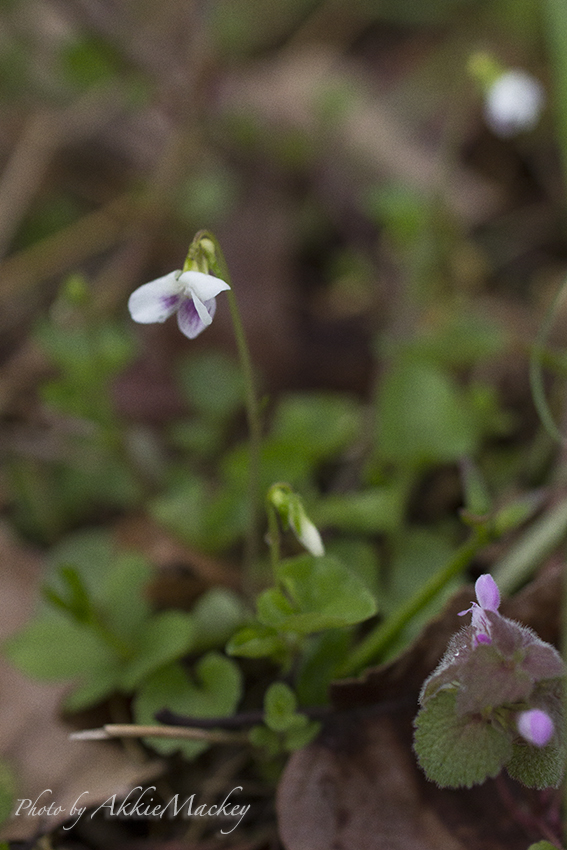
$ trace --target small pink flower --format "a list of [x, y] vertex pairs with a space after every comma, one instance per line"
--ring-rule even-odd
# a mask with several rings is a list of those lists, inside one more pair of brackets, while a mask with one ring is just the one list
[[495, 581], [489, 574], [483, 574], [477, 580], [475, 584], [475, 591], [478, 602], [472, 602], [471, 607], [459, 613], [459, 617], [471, 612], [472, 614], [471, 623], [474, 633], [474, 640], [475, 646], [482, 643], [487, 644], [492, 642], [490, 634], [490, 626], [487, 619], [484, 615], [484, 611], [490, 611], [497, 612], [500, 602], [500, 593]]
[[547, 713], [540, 709], [532, 709], [518, 713], [516, 720], [517, 728], [521, 736], [529, 743], [539, 747], [545, 747], [549, 742], [554, 733], [554, 726], [553, 722]]
[[493, 611], [497, 611], [500, 603], [500, 595], [498, 587], [491, 575], [487, 574], [483, 574], [477, 580], [475, 584], [475, 591], [478, 603], [482, 609]]

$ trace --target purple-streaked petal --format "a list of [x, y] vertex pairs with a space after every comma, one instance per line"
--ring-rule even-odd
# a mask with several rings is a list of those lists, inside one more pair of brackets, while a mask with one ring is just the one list
[[554, 726], [553, 722], [547, 713], [539, 709], [532, 709], [518, 714], [516, 722], [518, 730], [524, 739], [535, 746], [544, 747], [550, 740], [554, 732]]
[[475, 591], [479, 605], [483, 609], [497, 612], [500, 602], [500, 595], [498, 587], [492, 576], [488, 574], [484, 574], [479, 577], [475, 584]]
[[216, 309], [216, 301], [214, 298], [204, 302], [200, 299], [197, 295], [193, 294], [192, 299], [196, 310], [202, 323], [206, 326], [210, 325], [214, 316]]
[[230, 286], [222, 280], [211, 275], [202, 273], [197, 271], [188, 271], [181, 273], [179, 280], [183, 284], [186, 295], [195, 294], [202, 302], [206, 302], [216, 297], [220, 292], [230, 289]]
[[163, 322], [178, 309], [183, 297], [183, 285], [178, 278], [179, 272], [176, 271], [143, 285], [134, 291], [130, 296], [128, 303], [128, 307], [133, 320], [140, 323], [146, 323]]
[[201, 333], [211, 322], [215, 312], [216, 304], [214, 300], [208, 302], [200, 305], [209, 321], [207, 322], [202, 321], [194, 300], [190, 298], [184, 298], [177, 315], [178, 325], [182, 333], [190, 339], [193, 339]]

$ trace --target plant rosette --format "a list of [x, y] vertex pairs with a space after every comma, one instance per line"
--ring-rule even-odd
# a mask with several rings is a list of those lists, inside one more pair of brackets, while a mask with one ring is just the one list
[[419, 700], [421, 708], [415, 720], [414, 748], [420, 765], [429, 779], [444, 787], [472, 786], [497, 775], [504, 767], [511, 776], [527, 786], [536, 788], [557, 787], [563, 778], [566, 749], [563, 730], [564, 722], [563, 697], [565, 666], [557, 650], [542, 640], [530, 629], [499, 614], [499, 591], [491, 576], [485, 575], [479, 578], [475, 586], [477, 600], [466, 613], [472, 612], [471, 623], [454, 635], [440, 664], [424, 683]]

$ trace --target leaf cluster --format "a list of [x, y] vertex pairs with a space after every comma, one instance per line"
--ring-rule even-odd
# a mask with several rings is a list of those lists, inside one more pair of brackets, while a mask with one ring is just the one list
[[[565, 670], [562, 659], [554, 648], [537, 637], [533, 631], [492, 611], [482, 611], [490, 629], [490, 643], [477, 642], [473, 625], [468, 626], [452, 638], [446, 653], [438, 667], [424, 683], [420, 696], [421, 708], [415, 720], [414, 746], [419, 762], [429, 779], [444, 787], [472, 786], [495, 776], [505, 767], [510, 775], [529, 787], [541, 788], [558, 786], [562, 780], [567, 749], [564, 732], [563, 681]], [[540, 748], [525, 742], [517, 732], [515, 718], [520, 712], [532, 708], [543, 709], [552, 720], [555, 728], [553, 737], [545, 747]]]
[[[155, 612], [145, 594], [154, 571], [145, 559], [137, 555], [115, 552], [106, 533], [80, 533], [69, 538], [52, 553], [53, 579], [44, 588], [44, 603], [37, 617], [5, 643], [4, 649], [9, 659], [28, 674], [47, 681], [70, 681], [74, 684], [64, 704], [68, 710], [78, 710], [118, 693], [129, 695], [136, 693], [135, 714], [140, 723], [154, 723], [153, 715], [163, 707], [204, 716], [231, 714], [241, 696], [241, 674], [236, 664], [215, 651], [247, 614], [236, 596], [217, 588], [203, 595], [191, 613], [173, 610]], [[204, 653], [196, 666], [193, 681], [180, 660], [197, 651]], [[207, 744], [188, 742], [181, 746], [186, 756], [196, 756]], [[176, 742], [151, 742], [160, 751], [167, 752], [180, 748]]]

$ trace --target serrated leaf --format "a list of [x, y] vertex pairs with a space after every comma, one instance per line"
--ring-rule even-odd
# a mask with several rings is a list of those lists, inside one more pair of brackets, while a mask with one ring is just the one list
[[124, 672], [122, 682], [124, 691], [134, 690], [147, 676], [166, 664], [180, 657], [190, 649], [194, 631], [192, 615], [177, 611], [169, 611], [155, 615], [149, 619], [140, 636], [136, 649], [136, 655], [129, 663]]
[[554, 744], [541, 748], [521, 743], [513, 744], [513, 754], [511, 759], [506, 765], [506, 769], [510, 776], [528, 787], [537, 789], [556, 788], [561, 784], [565, 771], [565, 748]]
[[477, 716], [457, 716], [455, 692], [439, 691], [419, 712], [415, 721], [414, 748], [420, 765], [429, 779], [442, 787], [471, 787], [497, 775], [512, 756], [512, 745], [506, 733], [496, 728], [489, 722]]
[[[137, 723], [155, 725], [155, 713], [164, 708], [186, 715], [198, 717], [215, 717], [230, 716], [237, 707], [242, 691], [242, 677], [239, 667], [231, 660], [216, 652], [210, 652], [201, 659], [195, 668], [195, 679], [191, 679], [181, 665], [176, 663], [163, 667], [143, 683], [134, 702], [135, 719]], [[168, 754], [179, 751], [187, 758], [193, 759], [209, 747], [206, 741], [181, 741], [147, 738], [148, 745], [161, 753]]]
[[376, 604], [372, 595], [360, 580], [338, 561], [331, 557], [315, 557], [304, 555], [281, 563], [277, 570], [278, 579], [285, 592], [276, 588], [261, 594], [258, 605], [258, 616], [262, 623], [286, 631], [294, 631], [305, 634], [358, 623], [372, 616], [376, 611]]

